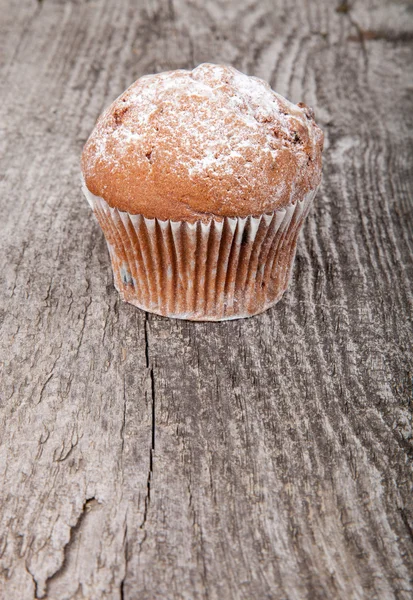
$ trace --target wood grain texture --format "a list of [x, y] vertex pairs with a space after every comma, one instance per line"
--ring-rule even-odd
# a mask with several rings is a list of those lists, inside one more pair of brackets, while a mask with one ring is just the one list
[[[231, 1], [36, 0], [0, 1], [0, 235], [1, 253], [0, 324], [1, 328], [0, 475], [0, 599], [252, 599], [411, 599], [413, 592], [412, 409], [412, 287], [413, 5], [409, 0], [372, 0], [336, 3], [329, 0]], [[149, 315], [120, 301], [113, 287], [109, 258], [103, 236], [80, 192], [79, 161], [81, 149], [100, 111], [142, 73], [192, 67], [204, 61], [229, 63], [243, 71], [267, 79], [278, 93], [313, 106], [326, 136], [323, 184], [299, 242], [292, 286], [278, 306], [252, 319], [220, 323], [189, 323]]]

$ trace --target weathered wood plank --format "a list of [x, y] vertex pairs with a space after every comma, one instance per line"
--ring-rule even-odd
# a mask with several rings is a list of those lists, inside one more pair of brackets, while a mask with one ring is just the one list
[[[413, 542], [412, 459], [412, 176], [412, 74], [413, 8], [409, 0], [353, 2], [232, 2], [96, 0], [0, 2], [1, 252], [0, 337], [1, 341], [0, 428], [0, 598], [140, 598], [407, 599], [412, 595]], [[327, 136], [323, 185], [300, 242], [292, 287], [279, 306], [253, 319], [215, 324], [181, 322], [148, 315], [118, 300], [103, 238], [81, 195], [79, 183], [80, 150], [101, 109], [143, 73], [193, 66], [204, 61], [225, 62], [270, 81], [277, 92], [312, 105]]]

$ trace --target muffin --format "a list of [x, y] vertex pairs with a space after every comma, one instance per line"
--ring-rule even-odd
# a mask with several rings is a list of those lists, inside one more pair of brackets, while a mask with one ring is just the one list
[[204, 63], [191, 70], [175, 70], [141, 77], [113, 102], [99, 118], [83, 150], [81, 161], [84, 193], [105, 235], [111, 259], [115, 286], [124, 300], [146, 311], [169, 317], [193, 320], [214, 321], [247, 317], [263, 312], [281, 298], [289, 283], [299, 234], [320, 182], [323, 134], [315, 122], [312, 110], [302, 103], [295, 105], [276, 93], [261, 79], [243, 74], [231, 66]]

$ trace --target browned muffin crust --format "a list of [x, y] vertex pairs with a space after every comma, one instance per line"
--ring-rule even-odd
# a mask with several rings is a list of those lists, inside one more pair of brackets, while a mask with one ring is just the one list
[[143, 76], [130, 86], [100, 117], [84, 148], [82, 156], [82, 173], [88, 190], [119, 210], [152, 218], [194, 221], [211, 217], [242, 217], [267, 213], [293, 203], [318, 186], [321, 178], [321, 156], [323, 145], [323, 133], [315, 123], [312, 111], [302, 103], [295, 105], [273, 91], [267, 83], [255, 77], [248, 76], [229, 66], [203, 63], [191, 71], [179, 70]]

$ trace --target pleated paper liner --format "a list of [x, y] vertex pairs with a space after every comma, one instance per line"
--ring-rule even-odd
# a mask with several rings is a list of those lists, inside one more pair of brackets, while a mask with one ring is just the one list
[[111, 258], [116, 288], [124, 300], [146, 311], [173, 318], [204, 321], [214, 321], [247, 317], [263, 312], [279, 300], [288, 286], [294, 260], [298, 235], [315, 195], [315, 190], [300, 201], [283, 209], [257, 217], [212, 219], [207, 223], [149, 219], [139, 215], [132, 215], [110, 207], [103, 199], [93, 195], [84, 185], [84, 192], [105, 235]]

